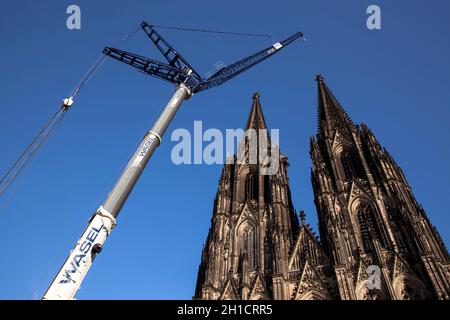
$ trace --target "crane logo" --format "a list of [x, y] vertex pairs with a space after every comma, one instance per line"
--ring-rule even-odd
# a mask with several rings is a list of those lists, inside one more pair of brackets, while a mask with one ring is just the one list
[[64, 278], [58, 283], [65, 283], [74, 282], [71, 275], [75, 274], [83, 261], [93, 246], [94, 242], [96, 239], [99, 233], [103, 228], [103, 224], [97, 228], [93, 226], [90, 230], [86, 235], [83, 242], [81, 242], [81, 245], [77, 246], [78, 253], [73, 256], [72, 261], [70, 261], [70, 268], [66, 268], [64, 272]]
[[146, 153], [147, 151], [153, 143], [156, 137], [153, 135], [151, 135], [147, 141], [145, 143], [141, 149], [139, 153], [139, 157], [143, 157]]

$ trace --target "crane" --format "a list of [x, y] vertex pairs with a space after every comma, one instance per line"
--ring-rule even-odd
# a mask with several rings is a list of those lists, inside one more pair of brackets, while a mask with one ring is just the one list
[[286, 39], [232, 64], [221, 68], [205, 79], [156, 31], [154, 26], [145, 21], [141, 23], [141, 27], [148, 37], [159, 50], [167, 62], [161, 62], [115, 48], [105, 47], [103, 51], [105, 55], [129, 65], [147, 74], [177, 85], [174, 94], [151, 129], [147, 132], [116, 183], [106, 199], [90, 219], [87, 227], [46, 291], [42, 299], [73, 299], [94, 260], [101, 251], [106, 240], [115, 226], [120, 211], [152, 155], [161, 142], [162, 137], [183, 101], [188, 99], [194, 94], [220, 85], [262, 61], [275, 54], [298, 38], [303, 37], [301, 32], [296, 33]]

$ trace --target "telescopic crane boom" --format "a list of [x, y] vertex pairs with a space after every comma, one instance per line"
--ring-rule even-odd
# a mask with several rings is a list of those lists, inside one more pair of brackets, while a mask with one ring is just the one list
[[142, 22], [141, 27], [168, 62], [165, 63], [144, 57], [118, 49], [106, 47], [102, 53], [134, 67], [150, 75], [173, 83], [177, 86], [174, 94], [151, 129], [147, 132], [138, 148], [104, 202], [89, 220], [89, 224], [45, 293], [42, 299], [73, 299], [76, 293], [95, 258], [101, 251], [104, 243], [116, 224], [116, 220], [119, 213], [153, 153], [160, 143], [163, 135], [178, 109], [183, 101], [188, 99], [195, 93], [220, 85], [276, 53], [289, 44], [303, 35], [300, 31], [286, 39], [232, 64], [218, 70], [205, 80], [193, 68], [149, 23]]

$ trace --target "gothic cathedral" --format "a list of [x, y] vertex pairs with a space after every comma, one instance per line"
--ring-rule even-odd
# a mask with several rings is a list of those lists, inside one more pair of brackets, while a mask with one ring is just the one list
[[[319, 74], [316, 79], [318, 86], [318, 134], [309, 142], [312, 165], [311, 178], [318, 217], [320, 240], [305, 221], [305, 213], [301, 211], [299, 220], [292, 203], [287, 173], [288, 161], [286, 156], [280, 153], [278, 173], [271, 175], [261, 175], [261, 165], [244, 163], [225, 164], [215, 199], [211, 226], [201, 257], [194, 299], [288, 299], [308, 300], [334, 299], [351, 300], [386, 299], [404, 300], [409, 299], [450, 299], [450, 257], [438, 232], [428, 219], [423, 208], [418, 204], [402, 171], [388, 152], [379, 144], [371, 130], [364, 124], [355, 126]], [[258, 94], [255, 94], [246, 129], [267, 129]], [[249, 147], [244, 141], [244, 149]]]

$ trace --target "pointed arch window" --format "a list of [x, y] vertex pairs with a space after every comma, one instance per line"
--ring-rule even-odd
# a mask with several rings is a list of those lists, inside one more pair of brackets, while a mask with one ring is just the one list
[[241, 246], [241, 252], [247, 252], [249, 270], [254, 270], [256, 267], [256, 238], [255, 229], [251, 226], [247, 225], [243, 230], [241, 236], [240, 242]]
[[375, 238], [380, 239], [380, 235], [374, 216], [372, 208], [368, 204], [364, 204], [359, 206], [356, 213], [359, 225], [361, 238], [363, 246], [365, 252], [372, 252], [371, 240]]
[[353, 150], [344, 151], [341, 157], [341, 162], [344, 175], [344, 176], [346, 180], [350, 180], [354, 178], [363, 178], [364, 176], [364, 171], [360, 160], [357, 154]]
[[258, 181], [257, 177], [253, 174], [252, 174], [248, 176], [245, 181], [245, 199], [248, 200], [257, 200], [258, 198]]
[[264, 202], [266, 203], [270, 203], [271, 201], [271, 191], [270, 184], [269, 175], [265, 175], [264, 178]]

